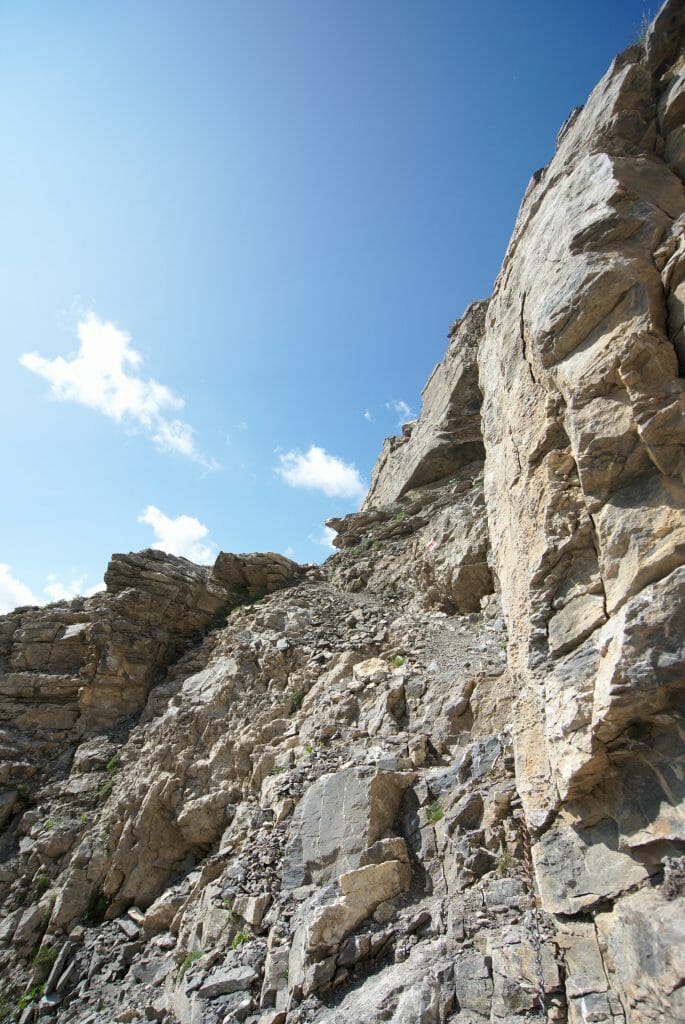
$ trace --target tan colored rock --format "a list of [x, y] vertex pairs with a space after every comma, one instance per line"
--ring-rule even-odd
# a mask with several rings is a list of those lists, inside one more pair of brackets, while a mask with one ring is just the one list
[[472, 303], [461, 320], [451, 326], [450, 343], [445, 359], [436, 366], [422, 393], [422, 412], [416, 424], [401, 437], [386, 439], [383, 451], [373, 472], [371, 487], [362, 509], [391, 503], [411, 489], [448, 477], [470, 462], [482, 458], [483, 450], [479, 419], [481, 395], [478, 385], [476, 355], [484, 325], [487, 303]]
[[291, 889], [313, 880], [318, 884], [340, 877], [341, 873], [358, 866], [361, 854], [391, 828], [405, 790], [413, 782], [414, 774], [349, 768], [331, 775], [324, 776], [311, 786], [297, 807], [291, 826], [291, 838], [286, 854], [283, 884]]

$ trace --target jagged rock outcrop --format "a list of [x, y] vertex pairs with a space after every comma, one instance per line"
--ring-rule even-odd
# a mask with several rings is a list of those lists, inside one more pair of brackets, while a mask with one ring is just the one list
[[472, 305], [450, 331], [449, 349], [424, 390], [421, 416], [383, 449], [362, 511], [334, 521], [338, 553], [320, 567], [300, 567], [277, 555], [220, 555], [212, 570], [154, 552], [112, 558], [105, 594], [0, 618], [0, 820], [0, 968], [7, 979], [0, 1014], [78, 1024], [154, 1020], [187, 1024], [381, 1024], [511, 1024], [525, 1020], [643, 1024], [685, 1021], [684, 643], [685, 511], [683, 471], [685, 331], [685, 7], [670, 0], [658, 14], [645, 43], [619, 56], [588, 100], [563, 126], [552, 163], [532, 177], [492, 298]]

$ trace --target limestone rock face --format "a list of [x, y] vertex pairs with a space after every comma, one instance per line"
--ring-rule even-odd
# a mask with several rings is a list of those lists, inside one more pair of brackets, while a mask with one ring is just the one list
[[372, 476], [371, 488], [362, 509], [389, 504], [413, 488], [449, 477], [470, 462], [483, 458], [484, 453], [480, 422], [481, 393], [478, 382], [477, 353], [484, 329], [487, 303], [479, 302], [471, 305], [462, 319], [453, 323], [449, 337], [449, 346], [444, 360], [436, 366], [423, 391], [421, 415], [415, 423], [409, 424], [402, 437], [387, 439]]
[[492, 298], [472, 305], [450, 331], [448, 351], [424, 389], [421, 416], [385, 445], [361, 511], [332, 521], [338, 551], [322, 566], [298, 566], [277, 554], [221, 555], [211, 569], [153, 551], [112, 556], [105, 594], [0, 617], [0, 974], [8, 979], [0, 1018], [78, 1024], [144, 1020], [190, 1024], [469, 1024], [542, 1020], [580, 1024], [652, 1024], [685, 1020], [685, 617], [685, 397], [685, 7], [667, 0], [641, 45], [620, 54], [589, 98], [560, 129], [555, 158], [530, 181]]

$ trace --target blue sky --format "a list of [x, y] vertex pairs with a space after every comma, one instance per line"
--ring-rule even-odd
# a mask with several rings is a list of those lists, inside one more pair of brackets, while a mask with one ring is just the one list
[[552, 156], [556, 131], [638, 30], [644, 7], [638, 0], [597, 0], [464, 3], [459, 0], [131, 0], [55, 3], [7, 0], [0, 5], [0, 81], [4, 126], [0, 177], [4, 199], [0, 374], [4, 492], [0, 510], [0, 608], [87, 591], [99, 583], [111, 553], [157, 546], [207, 562], [219, 551], [276, 550], [306, 562], [325, 558], [323, 520], [356, 509], [383, 440], [419, 407], [420, 389], [445, 348], [447, 327], [472, 300], [489, 295], [528, 179]]

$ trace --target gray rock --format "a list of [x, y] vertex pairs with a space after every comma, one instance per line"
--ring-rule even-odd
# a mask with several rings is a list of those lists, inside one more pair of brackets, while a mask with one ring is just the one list
[[198, 991], [199, 998], [210, 999], [219, 996], [249, 989], [258, 976], [257, 972], [250, 965], [236, 968], [215, 971], [205, 979]]

